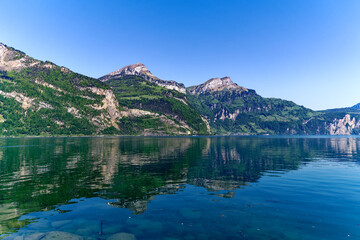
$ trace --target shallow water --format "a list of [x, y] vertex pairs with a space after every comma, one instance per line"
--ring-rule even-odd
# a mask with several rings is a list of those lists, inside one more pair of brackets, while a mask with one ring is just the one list
[[188, 137], [169, 138], [143, 137], [120, 137], [116, 138], [26, 138], [0, 139], [0, 236], [6, 239], [47, 239], [53, 237], [73, 239], [121, 239], [117, 233], [128, 233], [127, 239], [214, 239], [360, 239], [360, 138], [293, 137]]

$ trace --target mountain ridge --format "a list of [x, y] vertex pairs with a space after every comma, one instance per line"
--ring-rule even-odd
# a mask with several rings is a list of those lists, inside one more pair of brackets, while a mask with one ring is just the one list
[[[75, 73], [64, 67], [60, 67], [50, 62], [37, 60], [28, 56], [24, 53], [1, 43], [0, 61], [0, 135], [41, 135], [45, 134], [56, 135], [62, 134], [69, 135], [79, 134], [92, 135], [106, 134], [131, 135], [178, 135], [209, 134], [205, 122], [197, 111], [189, 107], [184, 94], [161, 86], [157, 82], [153, 83], [142, 78], [134, 79], [134, 75], [127, 79], [129, 85], [134, 87], [133, 92], [137, 102], [131, 102], [131, 97], [119, 95], [118, 91], [130, 90], [129, 86], [113, 86], [108, 83], [113, 80], [118, 82], [117, 75], [106, 82]], [[138, 90], [144, 87], [147, 92], [140, 96]], [[149, 107], [149, 101], [153, 103], [158, 108]], [[123, 97], [120, 102], [117, 96]]]
[[162, 80], [154, 75], [141, 63], [126, 66], [97, 79], [76, 73], [48, 61], [37, 60], [16, 49], [0, 44], [0, 136], [27, 135], [96, 135], [107, 134], [124, 135], [203, 135], [214, 134], [221, 135], [298, 134], [325, 134], [332, 135], [360, 133], [360, 113], [339, 111], [331, 112], [317, 112], [286, 100], [271, 98], [265, 98], [257, 94], [255, 90], [240, 86], [232, 81], [230, 77], [212, 78], [201, 84], [187, 88], [182, 84], [175, 81]]
[[184, 94], [186, 93], [186, 90], [184, 84], [171, 80], [163, 80], [157, 77], [150, 72], [144, 64], [140, 63], [135, 63], [137, 64], [128, 65], [108, 74], [103, 76], [99, 78], [99, 80], [105, 82], [111, 79], [122, 77], [129, 75], [133, 75], [142, 77], [146, 80], [168, 89], [175, 90]]
[[233, 82], [230, 77], [226, 76], [227, 77], [219, 78], [212, 78], [201, 84], [193, 86], [188, 87], [187, 90], [192, 94], [203, 94], [206, 92], [212, 92], [221, 91], [225, 89], [233, 91], [233, 90], [237, 90], [239, 92], [246, 92], [250, 91], [246, 88], [240, 86]]

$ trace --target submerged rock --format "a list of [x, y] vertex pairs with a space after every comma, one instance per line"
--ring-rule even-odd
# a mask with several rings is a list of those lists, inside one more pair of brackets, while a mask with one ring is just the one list
[[83, 237], [70, 233], [59, 231], [54, 231], [46, 233], [46, 235], [38, 239], [44, 240], [57, 239], [75, 240], [83, 240]]
[[103, 230], [104, 234], [108, 235], [118, 233], [123, 231], [123, 226], [115, 224], [111, 225], [107, 225], [109, 224], [103, 226]]
[[84, 228], [80, 228], [76, 230], [76, 233], [80, 235], [87, 236], [91, 235], [96, 234], [98, 233], [97, 229], [93, 228], [90, 228], [86, 227]]
[[57, 220], [59, 221], [55, 221], [51, 223], [51, 226], [55, 228], [57, 228], [62, 227], [62, 226], [70, 223], [72, 221], [70, 220]]
[[24, 235], [15, 237], [14, 240], [42, 240], [57, 239], [76, 240], [83, 240], [83, 237], [71, 233], [59, 231], [52, 231], [50, 232], [45, 233], [43, 232], [31, 232], [27, 233]]
[[115, 234], [107, 238], [107, 240], [136, 240], [135, 236], [134, 234], [126, 233], [119, 233]]
[[28, 229], [38, 231], [46, 231], [48, 230], [50, 226], [49, 227], [49, 223], [50, 222], [42, 220], [44, 221], [40, 221], [32, 223], [29, 225]]

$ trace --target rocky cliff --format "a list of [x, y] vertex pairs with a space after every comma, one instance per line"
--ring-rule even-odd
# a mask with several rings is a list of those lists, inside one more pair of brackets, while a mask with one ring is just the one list
[[[132, 119], [136, 116], [143, 119], [141, 122], [137, 121], [132, 121], [132, 124], [126, 123], [125, 127], [130, 131], [134, 131], [134, 129], [139, 129], [140, 125], [149, 125], [143, 121], [152, 122], [151, 125], [157, 129], [158, 134], [164, 133], [177, 135], [202, 134], [210, 134], [206, 121], [197, 110], [190, 106], [188, 101], [185, 95], [177, 91], [162, 87], [154, 83], [148, 81], [141, 77], [133, 75], [127, 75], [125, 76], [107, 80], [105, 83], [109, 85], [114, 92], [120, 104], [123, 108], [122, 115], [131, 119]], [[148, 134], [147, 132], [143, 132], [140, 134]]]
[[107, 128], [112, 127], [118, 128], [116, 121], [120, 119], [119, 108], [118, 102], [113, 93], [106, 84], [102, 83], [95, 79], [87, 77], [83, 75], [75, 73], [64, 67], [60, 67], [50, 62], [46, 62], [34, 59], [28, 56], [24, 53], [0, 43], [0, 112], [4, 119], [0, 126], [0, 135], [11, 135], [24, 134], [28, 135], [51, 134], [95, 134], [100, 133]]
[[185, 89], [184, 85], [173, 81], [164, 81], [155, 76], [141, 63], [127, 66], [97, 79], [75, 73], [65, 67], [60, 67], [51, 62], [37, 60], [20, 51], [0, 43], [0, 136], [25, 135], [65, 135], [82, 134], [87, 135], [98, 134], [157, 135], [230, 134], [310, 134], [347, 135], [360, 133], [360, 112], [356, 109], [358, 105], [348, 108], [317, 112], [286, 100], [262, 97], [253, 90], [238, 85], [228, 77], [210, 79], [202, 84]]
[[232, 81], [230, 77], [225, 77], [221, 78], [213, 78], [200, 85], [190, 87], [187, 89], [190, 94], [199, 94], [212, 93], [217, 91], [221, 91], [226, 89], [231, 91], [235, 91], [239, 93], [242, 92], [246, 92], [250, 91], [246, 88], [239, 86], [235, 83]]
[[[18, 71], [22, 70], [26, 68], [32, 68], [45, 69], [43, 70], [50, 69], [54, 69], [58, 66], [53, 63], [48, 61], [43, 61], [37, 60], [27, 55], [23, 52], [15, 49], [4, 44], [0, 43], [0, 71]], [[60, 67], [61, 72], [66, 72], [70, 73], [71, 71], [68, 69], [64, 67]]]
[[[140, 64], [129, 66], [111, 74], [105, 82], [79, 74], [73, 72], [67, 68], [58, 66], [50, 62], [46, 62], [34, 59], [22, 52], [0, 43], [0, 135], [55, 135], [62, 134], [66, 135], [79, 134], [91, 135], [98, 134], [180, 135], [201, 134], [208, 134], [205, 121], [197, 111], [190, 107], [183, 93], [186, 89], [182, 85], [172, 81], [163, 81], [157, 78], [148, 71], [144, 65]], [[120, 86], [116, 84], [120, 78], [138, 77], [134, 75], [142, 75], [135, 79], [128, 79], [127, 84]], [[129, 94], [133, 94], [134, 102], [129, 98]], [[125, 91], [125, 96], [118, 94]], [[130, 85], [132, 91], [128, 91]]]
[[138, 64], [129, 65], [122, 68], [116, 71], [110, 73], [104, 76], [99, 78], [99, 80], [104, 81], [104, 82], [109, 80], [112, 79], [123, 77], [129, 75], [133, 75], [142, 77], [146, 80], [168, 89], [175, 90], [185, 94], [186, 90], [184, 85], [176, 82], [177, 81], [162, 80], [153, 75], [146, 67], [145, 65], [141, 63], [136, 63]]
[[358, 132], [358, 124], [354, 118], [350, 119], [350, 115], [340, 112], [333, 113], [317, 112], [298, 105], [290, 101], [272, 98], [264, 98], [259, 95], [253, 90], [239, 86], [228, 77], [222, 78], [213, 78], [200, 85], [194, 86], [187, 88], [189, 102], [208, 119], [212, 132], [219, 134], [287, 134], [291, 135], [296, 134], [319, 134], [332, 135], [355, 134]]
[[350, 135], [356, 133], [358, 133], [360, 128], [360, 120], [356, 120], [355, 116], [351, 118], [350, 114], [346, 114], [343, 118], [338, 119], [336, 118], [329, 124], [328, 125], [328, 130], [330, 135]]

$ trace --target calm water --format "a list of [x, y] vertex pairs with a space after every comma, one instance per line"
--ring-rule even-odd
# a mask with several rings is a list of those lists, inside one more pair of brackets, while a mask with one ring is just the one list
[[[62, 239], [157, 239], [349, 239], [360, 239], [360, 138], [279, 138], [221, 137], [167, 138], [126, 137], [122, 138], [34, 138], [0, 139], [0, 239], [48, 239], [55, 237]], [[129, 233], [121, 236], [116, 233]]]

